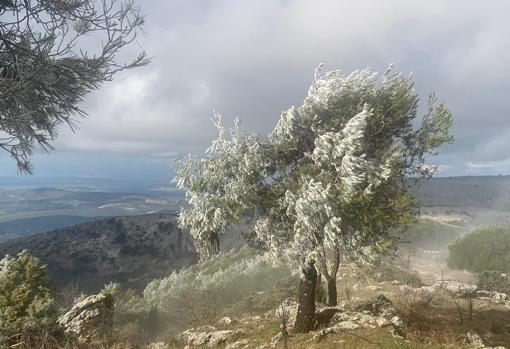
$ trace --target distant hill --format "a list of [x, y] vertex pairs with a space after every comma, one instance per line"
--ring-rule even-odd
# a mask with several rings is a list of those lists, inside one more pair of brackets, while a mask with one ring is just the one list
[[[9, 223], [3, 228], [0, 224], [0, 235], [4, 234], [4, 241], [6, 234], [13, 237], [18, 233], [36, 233], [66, 226], [66, 225], [90, 221], [91, 219], [82, 220], [74, 217], [105, 217], [174, 212], [179, 207], [183, 196], [179, 192], [156, 190], [152, 193], [114, 192], [77, 189], [76, 188], [66, 189], [43, 187], [41, 188], [0, 188], [0, 223]], [[35, 221], [21, 219], [41, 217]], [[36, 222], [35, 226], [31, 222]], [[40, 228], [37, 223], [41, 223]]]
[[443, 177], [433, 178], [415, 189], [416, 195], [422, 206], [429, 207], [470, 207], [501, 211], [510, 211], [510, 176], [466, 176], [464, 177]]
[[73, 225], [94, 221], [103, 217], [91, 217], [67, 215], [52, 215], [50, 216], [43, 216], [19, 219], [4, 222], [0, 222], [0, 242], [10, 239], [32, 235]]
[[[195, 263], [198, 258], [189, 233], [178, 228], [175, 213], [167, 214], [152, 214], [133, 216], [112, 217], [26, 237], [14, 239], [0, 243], [0, 258], [7, 254], [13, 255], [25, 249], [45, 263], [56, 286], [61, 287], [73, 284], [83, 291], [96, 292], [110, 281], [119, 282], [136, 289], [143, 289], [148, 282], [156, 278], [166, 277], [173, 271]], [[248, 229], [247, 219], [236, 229], [230, 229], [221, 236], [221, 247], [223, 251], [243, 245], [249, 237], [238, 232]]]
[[64, 286], [74, 282], [79, 288], [89, 292], [94, 292], [110, 281], [120, 282], [135, 288], [143, 288], [147, 282], [155, 278], [166, 276], [172, 271], [196, 262], [197, 258], [189, 234], [177, 228], [174, 214], [153, 214], [148, 215], [108, 218], [89, 223], [80, 224], [66, 228], [0, 243], [0, 256], [7, 254], [12, 255], [24, 249], [28, 250], [46, 264], [54, 281], [57, 286]]

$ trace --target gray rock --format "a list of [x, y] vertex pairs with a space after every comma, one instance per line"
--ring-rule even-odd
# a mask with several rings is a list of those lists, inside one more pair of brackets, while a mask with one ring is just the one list
[[186, 348], [191, 348], [201, 346], [214, 347], [226, 343], [233, 338], [233, 337], [244, 333], [244, 330], [217, 330], [211, 326], [204, 326], [199, 328], [191, 329], [187, 330], [181, 333], [179, 340], [186, 344]]
[[89, 342], [100, 341], [111, 336], [113, 326], [114, 300], [111, 295], [98, 294], [89, 296], [75, 304], [70, 310], [58, 319], [58, 325], [63, 329], [65, 334], [75, 339], [79, 342]]
[[366, 311], [373, 315], [380, 316], [385, 316], [394, 315], [396, 312], [395, 308], [392, 302], [386, 296], [382, 295], [378, 295], [377, 297], [359, 305], [356, 308], [357, 311]]

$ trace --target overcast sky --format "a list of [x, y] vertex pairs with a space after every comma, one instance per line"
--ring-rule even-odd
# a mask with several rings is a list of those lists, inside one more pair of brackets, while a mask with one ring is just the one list
[[[435, 161], [440, 165], [440, 175], [510, 174], [510, 1], [422, 0], [369, 1], [313, 0], [221, 0], [209, 1], [139, 0], [145, 14], [147, 37], [139, 39], [139, 43], [154, 59], [149, 66], [124, 74], [89, 97], [84, 106], [90, 116], [80, 121], [80, 129], [77, 134], [62, 129], [54, 153], [35, 156], [36, 176], [105, 176], [166, 179], [172, 175], [168, 164], [174, 155], [203, 150], [216, 134], [210, 119], [214, 110], [223, 114], [227, 124], [236, 116], [241, 117], [243, 127], [265, 134], [274, 126], [282, 111], [301, 102], [312, 80], [315, 67], [323, 61], [326, 70], [339, 69], [347, 73], [358, 68], [370, 67], [383, 73], [389, 63], [395, 63], [396, 69], [414, 75], [418, 92], [424, 101], [433, 90], [453, 113], [455, 145], [444, 147]], [[0, 175], [16, 174], [15, 164], [0, 153]]]

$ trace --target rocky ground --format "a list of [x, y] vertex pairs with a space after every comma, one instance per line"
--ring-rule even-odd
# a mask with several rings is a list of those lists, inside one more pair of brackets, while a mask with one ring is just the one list
[[[282, 330], [282, 308], [289, 316], [288, 329], [292, 328], [297, 306], [293, 299], [285, 299], [279, 308], [258, 316], [235, 318], [228, 317], [220, 319], [217, 323], [185, 330], [177, 337], [177, 341], [166, 347], [173, 348], [201, 348], [205, 347], [240, 348], [283, 348], [286, 341], [288, 348], [501, 348], [510, 347], [510, 297], [505, 294], [480, 290], [473, 284], [474, 278], [471, 274], [450, 270], [432, 260], [415, 259], [412, 264], [420, 273], [424, 281], [424, 286], [414, 287], [403, 284], [396, 280], [388, 282], [357, 282], [349, 287], [352, 295], [347, 300], [345, 294], [339, 295], [340, 301], [337, 307], [319, 306], [317, 312], [318, 322], [315, 330], [307, 334], [292, 334], [291, 330], [288, 337]], [[339, 290], [345, 285], [339, 282]]]

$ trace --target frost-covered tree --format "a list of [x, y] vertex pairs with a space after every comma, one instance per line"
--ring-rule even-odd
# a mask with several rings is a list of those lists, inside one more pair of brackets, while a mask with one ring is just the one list
[[186, 191], [186, 198], [191, 207], [180, 210], [179, 223], [181, 227], [190, 229], [200, 256], [202, 260], [211, 257], [219, 252], [219, 235], [225, 228], [238, 222], [242, 215], [260, 199], [259, 190], [264, 177], [258, 148], [260, 144], [256, 135], [245, 132], [240, 129], [237, 119], [233, 129], [228, 132], [222, 124], [221, 115], [215, 113], [213, 121], [219, 132], [219, 136], [206, 151], [203, 158], [190, 154], [180, 163], [175, 180], [179, 188]]
[[424, 117], [418, 121], [418, 100], [411, 77], [389, 71], [381, 77], [367, 68], [346, 76], [337, 70], [325, 73], [316, 72], [315, 79], [302, 105], [285, 111], [267, 140], [254, 135], [239, 137], [243, 133], [236, 127], [231, 141], [227, 141], [220, 128], [220, 144], [226, 145], [222, 151], [208, 152], [204, 158], [190, 158], [182, 164], [177, 178], [181, 188], [186, 189], [190, 206], [181, 217], [182, 227], [190, 227], [202, 251], [210, 243], [209, 236], [195, 233], [211, 228], [216, 235], [248, 212], [256, 217], [255, 231], [260, 240], [266, 244], [270, 256], [277, 261], [286, 261], [301, 273], [300, 304], [295, 330], [306, 331], [312, 329], [315, 309], [313, 300], [317, 275], [316, 267], [328, 282], [329, 304], [336, 304], [336, 276], [342, 257], [348, 257], [362, 263], [369, 263], [377, 256], [392, 249], [398, 239], [393, 228], [409, 220], [416, 206], [408, 187], [409, 179], [429, 178], [437, 168], [426, 164], [426, 157], [435, 153], [441, 144], [453, 141], [448, 131], [451, 125], [451, 114], [442, 104], [436, 105], [435, 96], [430, 96]]
[[125, 61], [119, 57], [119, 53], [133, 42], [142, 28], [144, 21], [134, 0], [2, 0], [0, 4], [0, 148], [8, 153], [17, 163], [19, 170], [24, 173], [31, 173], [30, 156], [37, 147], [47, 150], [52, 149], [51, 142], [57, 135], [58, 128], [63, 125], [75, 128], [74, 117], [86, 115], [80, 104], [88, 93], [99, 88], [106, 81], [110, 81], [118, 71], [143, 65], [148, 62], [144, 52], [140, 52], [133, 60]]

